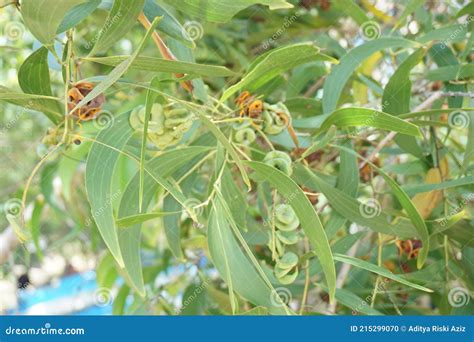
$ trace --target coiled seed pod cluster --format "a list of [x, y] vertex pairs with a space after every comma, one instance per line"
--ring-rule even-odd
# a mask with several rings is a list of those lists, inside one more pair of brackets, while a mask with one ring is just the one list
[[256, 134], [254, 129], [253, 129], [250, 121], [244, 121], [244, 122], [237, 124], [233, 125], [234, 133], [234, 140], [238, 143], [244, 144], [245, 145], [249, 145], [256, 140]]
[[292, 207], [286, 204], [279, 204], [274, 210], [274, 219], [276, 234], [275, 245], [279, 256], [281, 256], [275, 264], [274, 272], [277, 279], [283, 284], [290, 284], [295, 280], [298, 274], [298, 257], [295, 253], [286, 251], [286, 246], [297, 244], [299, 237], [297, 229], [300, 223], [298, 218]]
[[267, 103], [264, 103], [264, 111], [262, 112], [263, 126], [263, 131], [268, 134], [275, 135], [280, 133], [287, 127], [288, 121], [284, 119], [290, 117], [289, 109], [281, 102], [278, 103], [271, 105]]
[[287, 153], [280, 151], [272, 151], [268, 153], [267, 153], [263, 160], [263, 162], [269, 165], [274, 167], [289, 176], [292, 174], [292, 162], [290, 157]]
[[[192, 114], [186, 108], [177, 108], [163, 107], [161, 104], [155, 103], [152, 107], [148, 128], [148, 137], [151, 142], [159, 148], [162, 149], [177, 144], [182, 138], [185, 132], [189, 130], [192, 124]], [[130, 116], [130, 125], [134, 130], [143, 134], [145, 118], [145, 106], [139, 106], [133, 110]]]

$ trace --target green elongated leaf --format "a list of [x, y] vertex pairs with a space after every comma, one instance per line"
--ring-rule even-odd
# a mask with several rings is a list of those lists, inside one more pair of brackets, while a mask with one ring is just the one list
[[228, 21], [236, 14], [247, 7], [257, 4], [268, 6], [271, 10], [292, 8], [294, 6], [285, 0], [207, 0], [204, 2], [201, 0], [183, 0], [179, 2], [172, 0], [165, 0], [170, 6], [174, 6], [178, 10], [183, 12], [191, 16], [202, 20], [220, 23], [224, 23]]
[[464, 155], [463, 164], [463, 171], [465, 172], [472, 163], [474, 160], [474, 111], [472, 111], [467, 113], [469, 121], [468, 134], [468, 139]]
[[208, 242], [210, 254], [213, 262], [221, 275], [228, 285], [232, 303], [232, 292], [235, 291], [253, 303], [267, 308], [271, 314], [282, 315], [288, 314], [288, 309], [276, 292], [264, 281], [252, 263], [242, 250], [228, 223], [223, 215], [224, 209], [219, 201], [216, 201], [212, 207], [209, 219], [208, 234]]
[[409, 77], [411, 71], [422, 59], [427, 52], [427, 48], [420, 48], [403, 61], [403, 62], [396, 70], [385, 87], [382, 99], [382, 107], [384, 112], [395, 115], [406, 113], [410, 112], [410, 105], [411, 89], [412, 83]]
[[232, 214], [232, 217], [236, 223], [242, 230], [246, 230], [247, 225], [246, 223], [247, 203], [245, 198], [241, 191], [237, 185], [234, 181], [230, 170], [226, 168], [223, 173], [221, 181], [222, 193], [227, 203], [231, 203], [230, 209]]
[[63, 19], [57, 30], [57, 34], [64, 32], [79, 24], [83, 20], [94, 12], [100, 4], [102, 0], [88, 0], [88, 1], [80, 4], [76, 6], [69, 10]]
[[[222, 208], [226, 216], [235, 236], [244, 250], [246, 255], [251, 261], [256, 270], [263, 280], [270, 290], [275, 297], [277, 293], [267, 275], [258, 261], [255, 257], [250, 249], [239, 228], [236, 222], [233, 217], [232, 212], [227, 203], [223, 195], [219, 189], [217, 185], [215, 185], [217, 200], [219, 202], [220, 208]], [[285, 310], [286, 314], [290, 314], [291, 312], [285, 304], [283, 307]], [[278, 298], [274, 298], [280, 307], [282, 303]]]
[[433, 290], [417, 284], [408, 281], [405, 277], [394, 274], [388, 270], [363, 260], [356, 258], [340, 254], [335, 254], [334, 259], [341, 262], [349, 264], [353, 266], [361, 268], [377, 274], [395, 281], [405, 285], [425, 292], [433, 292]]
[[405, 134], [413, 136], [421, 136], [421, 132], [417, 126], [413, 124], [388, 114], [376, 110], [365, 108], [349, 107], [351, 108], [343, 108], [335, 111], [326, 117], [318, 130], [324, 132], [334, 125], [340, 128], [355, 127], [364, 126], [373, 127]]
[[[140, 255], [141, 231], [141, 224], [137, 223], [127, 228], [118, 230], [118, 237], [125, 265], [125, 271], [130, 283], [139, 294], [143, 295], [145, 293]], [[204, 153], [209, 151], [209, 147], [187, 147], [185, 148], [172, 150], [165, 152], [146, 163], [146, 170], [165, 179], [195, 158], [202, 156]], [[130, 218], [139, 214], [138, 202], [139, 196], [139, 175], [138, 171], [127, 186], [122, 196], [117, 216], [119, 221], [125, 218]], [[143, 208], [147, 208], [153, 199], [160, 185], [155, 180], [148, 172], [145, 175], [143, 199]], [[169, 244], [178, 259], [182, 257], [180, 246], [176, 246]], [[175, 241], [168, 236], [171, 232], [165, 228], [169, 241]], [[179, 239], [179, 232], [172, 232], [178, 235]], [[173, 216], [165, 216], [165, 218]]]
[[38, 40], [45, 45], [52, 45], [56, 36], [58, 28], [66, 14], [74, 7], [86, 1], [87, 0], [67, 0], [63, 1], [51, 0], [23, 0], [21, 4], [21, 11], [25, 25]]
[[245, 164], [252, 168], [258, 175], [270, 183], [285, 198], [287, 202], [294, 210], [307, 237], [314, 248], [322, 266], [324, 271], [331, 301], [334, 299], [335, 291], [335, 284], [336, 278], [333, 258], [329, 243], [323, 227], [315, 210], [299, 186], [290, 178], [280, 171], [266, 164], [259, 162], [245, 162]]
[[[139, 210], [142, 214], [143, 187], [144, 189], [144, 173], [145, 157], [147, 141], [148, 131], [148, 126], [150, 118], [152, 107], [157, 98], [158, 94], [149, 89], [147, 93], [145, 105], [145, 117], [143, 131], [142, 141], [140, 153], [140, 158], [139, 175], [140, 179], [139, 190]], [[156, 88], [159, 84], [159, 78], [155, 77], [150, 83], [150, 87]]]
[[392, 30], [392, 32], [404, 24], [409, 15], [414, 12], [424, 4], [426, 2], [423, 0], [409, 0], [402, 13], [394, 26]]
[[[244, 77], [236, 84], [228, 88], [223, 94], [220, 101], [224, 101], [237, 92], [244, 89], [254, 90], [262, 86], [275, 77], [290, 69], [302, 64], [319, 60], [325, 56], [320, 55], [320, 49], [315, 45], [311, 43], [300, 43], [272, 50], [268, 53], [258, 58], [252, 65]], [[328, 60], [333, 60], [329, 58]]]
[[35, 247], [36, 253], [41, 261], [43, 257], [42, 247], [41, 249], [40, 243], [41, 221], [41, 215], [43, 211], [44, 205], [45, 204], [44, 199], [40, 196], [38, 196], [35, 201], [31, 219], [29, 223], [31, 234], [32, 239]]
[[162, 17], [162, 20], [158, 23], [157, 29], [165, 33], [171, 37], [179, 41], [185, 45], [190, 48], [194, 48], [196, 43], [190, 38], [188, 33], [185, 27], [181, 26], [178, 20], [169, 13], [166, 9], [155, 2], [155, 0], [146, 0], [143, 11], [148, 20], [151, 22], [157, 17]]
[[[18, 81], [20, 86], [25, 93], [30, 94], [53, 96], [51, 89], [48, 61], [48, 51], [46, 47], [41, 47], [30, 55], [22, 64], [18, 72]], [[39, 100], [44, 108], [48, 108], [48, 112], [61, 112], [60, 103], [47, 100]]]
[[[13, 91], [5, 87], [0, 85], [0, 101], [4, 101], [9, 103], [23, 107], [26, 110], [30, 109], [39, 111], [44, 113], [52, 122], [56, 124], [60, 122], [64, 115], [56, 111], [58, 110], [53, 111], [50, 109], [54, 106], [59, 103], [59, 98], [48, 96], [22, 93]], [[19, 116], [18, 117], [24, 114], [24, 110]], [[49, 105], [45, 105], [46, 102]]]
[[[427, 52], [427, 48], [420, 48], [407, 58], [397, 69], [385, 87], [382, 98], [382, 110], [387, 113], [394, 115], [399, 115], [410, 111], [410, 103], [412, 84], [410, 77], [410, 72], [422, 59]], [[423, 158], [423, 152], [417, 143], [416, 138], [403, 135], [395, 136], [395, 140], [401, 148], [419, 158]]]
[[474, 184], [474, 175], [468, 176], [456, 179], [448, 180], [439, 183], [427, 184], [414, 184], [406, 185], [402, 187], [410, 196], [420, 193], [427, 192], [435, 190], [442, 190], [460, 186], [470, 185]]
[[93, 55], [101, 52], [105, 52], [130, 31], [133, 26], [136, 25], [136, 20], [143, 9], [145, 0], [136, 0], [132, 1], [126, 0], [114, 0], [113, 6], [102, 28], [99, 33], [99, 36], [90, 54]]
[[182, 213], [182, 211], [174, 211], [170, 212], [166, 211], [164, 212], [159, 212], [143, 213], [120, 218], [120, 219], [115, 220], [118, 227], [127, 227], [132, 226], [137, 224], [141, 224], [150, 220], [166, 216]]
[[[96, 138], [96, 142], [92, 146], [88, 156], [86, 166], [85, 179], [87, 194], [92, 210], [92, 216], [105, 243], [121, 268], [125, 266], [119, 244], [117, 231], [115, 227], [111, 198], [122, 194], [111, 194], [112, 184], [112, 179], [111, 174], [116, 167], [120, 153], [123, 149], [132, 135], [132, 131], [128, 121], [128, 115], [121, 115], [114, 118], [113, 125], [107, 129], [103, 129]], [[109, 172], [104, 172], [104, 170], [109, 170]]]
[[[340, 154], [340, 164], [336, 187], [347, 194], [352, 197], [356, 197], [358, 191], [359, 181], [359, 171], [356, 156], [353, 154], [343, 149]], [[347, 221], [345, 217], [335, 212], [330, 218], [326, 225], [326, 233], [329, 238], [333, 237], [337, 232]], [[352, 143], [348, 140], [345, 145], [348, 148], [352, 148]]]
[[393, 223], [388, 214], [383, 211], [378, 202], [368, 205], [359, 201], [340, 190], [330, 185], [306, 168], [301, 166], [303, 172], [307, 176], [305, 186], [315, 189], [323, 193], [328, 200], [332, 208], [342, 216], [346, 218], [350, 221], [378, 232], [402, 238], [412, 238], [418, 235], [416, 230], [408, 219], [399, 217]]
[[466, 35], [468, 31], [468, 25], [462, 24], [456, 24], [454, 25], [446, 26], [429, 32], [422, 36], [416, 39], [417, 42], [423, 43], [427, 43], [433, 41], [446, 41], [450, 43], [456, 42], [464, 40]]
[[141, 52], [151, 36], [154, 29], [159, 22], [160, 18], [156, 18], [151, 24], [149, 29], [137, 48], [133, 54], [115, 67], [99, 84], [72, 109], [71, 112], [74, 112], [76, 109], [81, 107], [101, 94], [116, 82], [120, 79], [120, 78], [128, 69]]
[[474, 77], [474, 64], [465, 64], [463, 65], [452, 65], [440, 67], [436, 69], [428, 71], [426, 75], [426, 79], [434, 81], [436, 80], [445, 81], [459, 80], [468, 79]]
[[368, 42], [355, 48], [342, 57], [338, 65], [334, 66], [324, 84], [323, 111], [327, 113], [333, 112], [336, 108], [344, 88], [347, 82], [354, 71], [360, 65], [369, 57], [376, 52], [384, 49], [393, 48], [407, 48], [416, 46], [418, 44], [412, 41], [400, 38], [383, 37]]
[[[445, 43], [433, 45], [430, 50], [430, 55], [437, 65], [440, 67], [456, 65], [460, 65], [458, 59], [454, 54], [452, 50], [446, 47]], [[449, 107], [461, 107], [463, 104], [463, 98], [460, 96], [452, 96], [448, 98], [448, 103]], [[456, 92], [465, 90], [465, 86], [462, 84], [453, 84], [448, 82], [444, 82], [446, 90]]]
[[[351, 309], [353, 313], [360, 313], [368, 315], [383, 315], [381, 312], [371, 307], [369, 303], [350, 291], [342, 288], [337, 288], [335, 296], [338, 302], [347, 307]], [[320, 286], [325, 290], [328, 289], [324, 286]]]
[[[180, 61], [191, 63], [195, 63], [196, 61], [194, 54], [194, 50], [181, 43], [180, 41], [172, 38], [168, 40], [168, 46], [175, 56]], [[208, 103], [208, 87], [204, 83], [202, 79], [196, 78], [198, 79], [192, 79], [191, 82], [194, 88], [193, 91], [193, 97], [204, 103]]]
[[[136, 58], [130, 66], [131, 69], [154, 72], [159, 72], [180, 73], [211, 77], [225, 77], [234, 75], [234, 72], [224, 67], [186, 62], [181, 61], [167, 60], [162, 58], [143, 56], [141, 56]], [[112, 56], [108, 57], [89, 57], [83, 59], [85, 60], [111, 66], [116, 66], [127, 60], [131, 56]]]
[[465, 6], [459, 10], [460, 11], [456, 14], [456, 18], [458, 18], [468, 14], [473, 14], [474, 12], [474, 4], [472, 1]]
[[337, 9], [342, 12], [346, 13], [355, 20], [358, 25], [361, 25], [366, 22], [370, 20], [367, 15], [365, 11], [360, 8], [353, 0], [339, 0], [332, 3], [335, 9]]
[[250, 181], [241, 159], [240, 158], [235, 149], [224, 134], [220, 131], [218, 127], [212, 122], [202, 113], [200, 111], [196, 111], [201, 121], [211, 132], [219, 141], [223, 145], [227, 151], [231, 156], [236, 163], [237, 167], [238, 167], [241, 174], [244, 182], [250, 190], [251, 186]]
[[[422, 242], [422, 247], [420, 250], [417, 260], [417, 268], [421, 268], [424, 264], [428, 255], [429, 249], [429, 234], [428, 229], [423, 219], [415, 206], [412, 202], [410, 198], [400, 186], [387, 174], [383, 170], [364, 158], [362, 158], [375, 170], [380, 174], [389, 185], [394, 195], [398, 200], [416, 229]], [[339, 147], [340, 149], [352, 154], [356, 156], [357, 154], [351, 150], [344, 147]]]

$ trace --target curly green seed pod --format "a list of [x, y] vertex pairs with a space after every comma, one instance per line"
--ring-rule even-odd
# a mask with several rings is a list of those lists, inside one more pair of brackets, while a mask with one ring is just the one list
[[253, 129], [249, 127], [242, 129], [236, 131], [234, 137], [236, 142], [248, 145], [255, 141], [256, 139], [256, 135]]
[[293, 282], [296, 278], [298, 274], [298, 266], [297, 268], [298, 261], [298, 257], [295, 253], [291, 252], [286, 252], [282, 257], [282, 258], [277, 261], [275, 265], [274, 272], [277, 279], [283, 284], [289, 284]]
[[270, 151], [265, 157], [263, 161], [267, 164], [272, 166], [290, 176], [292, 173], [291, 159], [287, 153], [279, 151]]
[[286, 204], [279, 204], [275, 209], [275, 224], [277, 228], [283, 231], [294, 231], [299, 225], [299, 220], [296, 214], [291, 206]]
[[286, 245], [290, 245], [294, 244], [298, 242], [298, 233], [295, 231], [288, 231], [278, 230], [277, 232], [276, 230], [276, 235], [280, 242]]
[[282, 115], [288, 118], [290, 117], [289, 111], [283, 103], [279, 102], [279, 103], [273, 105], [265, 104], [265, 110], [262, 114], [263, 122], [263, 129], [265, 133], [271, 134], [275, 135], [280, 133], [287, 127], [287, 122], [283, 119]]
[[[192, 114], [184, 108], [176, 108], [170, 109], [164, 108], [159, 104], [155, 103], [152, 108], [148, 129], [148, 137], [153, 144], [162, 149], [177, 144], [182, 138], [185, 132], [188, 131], [192, 124]], [[134, 130], [143, 133], [145, 117], [145, 106], [139, 106], [133, 110], [130, 116], [130, 124]]]

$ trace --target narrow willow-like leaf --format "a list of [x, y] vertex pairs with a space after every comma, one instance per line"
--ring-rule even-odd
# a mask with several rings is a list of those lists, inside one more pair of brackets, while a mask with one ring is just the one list
[[452, 65], [440, 67], [433, 70], [429, 70], [426, 74], [426, 80], [437, 81], [435, 80], [445, 81], [462, 80], [472, 78], [474, 77], [474, 64], [465, 64], [463, 65]]
[[[220, 101], [224, 101], [237, 92], [241, 90], [255, 90], [262, 86], [275, 77], [290, 69], [302, 64], [319, 60], [325, 56], [320, 55], [320, 49], [315, 45], [311, 43], [300, 43], [272, 50], [268, 53], [254, 61], [249, 70], [240, 82], [228, 88], [223, 94]], [[334, 62], [335, 60], [328, 58], [326, 59]]]
[[[336, 187], [350, 196], [356, 197], [358, 191], [359, 181], [359, 171], [356, 158], [354, 154], [346, 151], [347, 150], [341, 150], [340, 157], [340, 164]], [[345, 217], [334, 211], [326, 225], [326, 233], [331, 239], [337, 232], [347, 221]], [[354, 145], [348, 140], [345, 145], [349, 150]]]
[[340, 128], [355, 127], [373, 127], [405, 134], [413, 136], [421, 136], [421, 133], [419, 129], [416, 125], [380, 111], [364, 108], [350, 107], [352, 108], [344, 108], [337, 110], [329, 115], [323, 122], [318, 130], [321, 132], [328, 130], [333, 125], [334, 125]]
[[332, 186], [306, 168], [301, 166], [307, 176], [305, 185], [311, 188], [315, 188], [324, 194], [333, 209], [350, 221], [378, 232], [407, 239], [418, 235], [416, 230], [408, 219], [404, 218], [398, 218], [393, 223], [388, 214], [383, 211], [380, 205], [371, 207], [372, 211], [365, 215], [365, 204], [348, 195], [344, 192]]
[[45, 45], [52, 45], [57, 33], [58, 28], [66, 14], [74, 7], [86, 1], [87, 0], [69, 0], [65, 1], [49, 0], [23, 0], [21, 3], [21, 11], [25, 24], [31, 32], [39, 41]]
[[244, 238], [241, 233], [237, 224], [232, 215], [231, 209], [228, 206], [223, 194], [219, 190], [216, 185], [217, 202], [219, 202], [220, 206], [224, 211], [231, 227], [240, 244], [243, 248], [247, 256], [251, 261], [253, 265], [265, 283], [270, 289], [274, 297], [285, 310], [287, 314], [291, 314], [287, 307], [282, 301], [277, 298], [278, 294], [263, 270], [261, 266], [253, 254]]
[[468, 31], [468, 25], [462, 24], [455, 24], [453, 25], [447, 26], [436, 29], [429, 32], [416, 39], [417, 42], [423, 43], [427, 43], [433, 41], [447, 41], [452, 43], [457, 42], [464, 40], [466, 35]]
[[339, 1], [334, 1], [332, 4], [334, 7], [336, 9], [343, 12], [351, 17], [355, 20], [358, 25], [361, 25], [370, 20], [365, 11], [361, 9], [357, 3], [352, 0], [337, 0]]
[[[422, 247], [420, 250], [417, 260], [417, 267], [420, 268], [424, 265], [430, 248], [429, 241], [429, 233], [425, 222], [410, 198], [400, 186], [387, 174], [383, 170], [364, 158], [362, 158], [375, 170], [381, 175], [391, 188], [392, 192], [406, 212], [414, 227], [415, 227], [422, 242]], [[351, 153], [357, 155], [355, 152], [344, 147], [338, 147], [347, 153]]]
[[159, 22], [160, 18], [156, 18], [152, 23], [149, 29], [144, 37], [141, 41], [138, 47], [133, 54], [115, 67], [107, 76], [104, 80], [103, 80], [86, 96], [70, 111], [73, 112], [87, 103], [101, 94], [116, 82], [128, 70], [130, 66], [133, 62], [138, 56], [141, 52], [148, 41], [152, 34], [154, 29]]
[[173, 215], [178, 213], [182, 213], [182, 211], [174, 211], [172, 212], [154, 212], [138, 214], [120, 218], [116, 220], [116, 223], [118, 227], [127, 227], [132, 226], [136, 224], [141, 224], [150, 220], [170, 215]]
[[[186, 147], [186, 148], [171, 150], [160, 155], [147, 162], [146, 167], [145, 179], [142, 208], [147, 208], [155, 196], [160, 185], [151, 176], [149, 172], [159, 176], [164, 179], [169, 177], [180, 168], [196, 158], [209, 151], [209, 147]], [[130, 283], [136, 291], [142, 295], [145, 293], [144, 286], [141, 259], [140, 260], [141, 224], [137, 223], [124, 229], [118, 229], [118, 235], [119, 241], [125, 265], [125, 270]], [[123, 218], [128, 218], [133, 216], [139, 214], [138, 201], [139, 197], [139, 176], [138, 171], [127, 186], [121, 199], [117, 216], [119, 221]], [[171, 245], [173, 252], [180, 259], [181, 253], [179, 246], [175, 247]], [[169, 230], [165, 228], [168, 239]], [[179, 242], [179, 232], [175, 232], [178, 236]]]
[[208, 0], [204, 3], [200, 0], [182, 0], [179, 2], [172, 0], [165, 0], [170, 6], [174, 6], [177, 9], [191, 16], [207, 21], [222, 23], [229, 21], [235, 14], [248, 7], [256, 4], [267, 5], [271, 10], [292, 8], [294, 6], [285, 0]]
[[474, 184], [474, 174], [469, 176], [463, 177], [457, 179], [447, 180], [439, 183], [425, 184], [410, 184], [402, 186], [402, 187], [410, 196], [414, 195], [418, 193], [428, 192], [436, 190], [443, 190], [456, 187]]
[[334, 259], [341, 262], [349, 264], [353, 266], [361, 268], [377, 274], [395, 281], [410, 287], [426, 292], [433, 292], [433, 290], [417, 284], [411, 282], [405, 279], [404, 277], [394, 274], [388, 270], [363, 260], [356, 258], [340, 254], [335, 254]]
[[250, 181], [247, 174], [242, 161], [234, 148], [227, 138], [214, 123], [209, 120], [205, 115], [198, 110], [197, 113], [201, 121], [211, 132], [219, 141], [225, 148], [235, 162], [242, 176], [244, 182], [250, 190], [251, 186]]
[[50, 96], [31, 94], [27, 94], [13, 91], [5, 87], [0, 85], [0, 101], [4, 101], [12, 104], [20, 106], [27, 110], [28, 109], [36, 110], [44, 113], [52, 122], [56, 124], [60, 122], [64, 114], [57, 111], [50, 109], [59, 104], [59, 98]]
[[326, 114], [332, 112], [336, 109], [339, 99], [346, 84], [352, 74], [363, 61], [379, 50], [393, 48], [406, 48], [413, 47], [417, 45], [415, 42], [401, 38], [383, 37], [368, 42], [353, 49], [341, 58], [338, 65], [334, 66], [324, 84], [323, 110]]
[[162, 19], [157, 26], [157, 29], [165, 33], [169, 36], [179, 41], [185, 45], [190, 48], [194, 48], [196, 43], [190, 38], [186, 28], [182, 26], [176, 18], [172, 15], [163, 7], [157, 4], [155, 0], [146, 0], [145, 5], [143, 11], [148, 20], [151, 22], [157, 17], [162, 17]]
[[404, 24], [409, 15], [414, 12], [424, 4], [426, 2], [423, 0], [409, 0], [406, 5], [402, 13], [398, 19], [392, 30], [393, 31]]
[[90, 54], [93, 55], [101, 52], [105, 52], [130, 31], [133, 26], [136, 25], [136, 20], [143, 9], [145, 0], [136, 0], [132, 1], [126, 0], [114, 0], [113, 6], [102, 28], [99, 32], [99, 36]]
[[[130, 66], [131, 69], [153, 72], [157, 72], [182, 73], [192, 75], [196, 75], [208, 77], [222, 77], [233, 76], [235, 73], [225, 67], [210, 65], [193, 63], [175, 60], [167, 60], [162, 58], [145, 56], [138, 56]], [[86, 57], [84, 60], [111, 66], [117, 66], [131, 56], [110, 56], [108, 57]]]
[[[152, 108], [158, 94], [148, 89], [147, 93], [145, 105], [145, 115], [143, 132], [141, 148], [140, 153], [140, 167], [139, 174], [140, 178], [139, 195], [139, 210], [141, 214], [142, 208], [144, 180], [144, 174], [145, 156], [147, 140], [148, 132], [148, 126]], [[159, 82], [159, 78], [154, 77], [149, 86], [154, 88], [158, 87]]]
[[[281, 300], [264, 281], [247, 256], [243, 252], [230, 227], [223, 215], [224, 210], [218, 201], [213, 203], [209, 219], [208, 234], [208, 244], [212, 260], [222, 277], [226, 282], [229, 288], [229, 292], [232, 297], [232, 290], [238, 293], [253, 303], [267, 308], [271, 314], [282, 315], [286, 315], [285, 305]], [[233, 302], [231, 296], [230, 301]]]
[[57, 34], [64, 32], [74, 27], [94, 12], [101, 3], [101, 0], [89, 0], [86, 2], [78, 5], [69, 10], [63, 19], [57, 30]]
[[335, 283], [336, 279], [334, 263], [327, 236], [316, 212], [306, 196], [298, 185], [290, 178], [280, 171], [273, 167], [260, 162], [245, 162], [245, 164], [252, 168], [258, 175], [270, 183], [284, 197], [287, 202], [294, 210], [307, 237], [314, 248], [323, 268], [329, 290], [330, 298], [333, 302], [335, 293]]
[[96, 138], [97, 142], [93, 144], [89, 153], [86, 165], [85, 179], [88, 198], [91, 205], [92, 214], [102, 238], [119, 265], [123, 267], [124, 263], [118, 240], [118, 237], [114, 222], [112, 203], [111, 198], [122, 194], [111, 194], [112, 183], [112, 179], [111, 175], [117, 164], [120, 153], [123, 149], [132, 135], [132, 131], [128, 121], [128, 115], [121, 115], [114, 118], [113, 124], [110, 128], [102, 130]]

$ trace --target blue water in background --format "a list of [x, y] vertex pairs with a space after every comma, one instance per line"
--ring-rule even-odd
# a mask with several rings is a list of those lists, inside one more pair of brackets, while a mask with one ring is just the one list
[[[19, 291], [19, 308], [16, 313], [21, 314], [25, 314], [30, 307], [40, 303], [47, 304], [47, 302], [67, 297], [72, 297], [84, 292], [93, 292], [98, 288], [95, 271], [89, 271], [87, 272], [79, 273], [62, 277], [53, 285], [49, 285], [41, 287], [33, 291], [27, 289]], [[112, 304], [102, 306], [92, 306], [77, 312], [71, 314], [75, 315], [108, 315], [112, 314]]]

